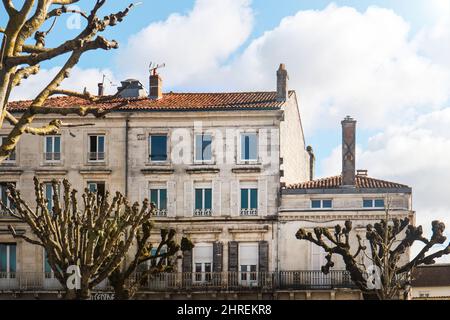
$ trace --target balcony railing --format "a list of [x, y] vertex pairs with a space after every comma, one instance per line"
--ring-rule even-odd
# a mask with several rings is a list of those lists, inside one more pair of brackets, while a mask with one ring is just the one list
[[48, 153], [44, 153], [44, 160], [47, 161], [60, 161], [61, 159], [61, 153], [59, 152], [52, 152]]
[[[235, 272], [181, 273], [162, 273], [154, 275], [145, 275], [138, 273], [134, 274], [132, 279], [140, 282], [140, 292], [206, 291], [266, 291], [289, 290], [319, 290], [341, 288], [356, 288], [347, 271], [338, 271], [332, 270], [327, 276], [320, 271], [291, 271], [269, 272]], [[57, 291], [63, 289], [58, 280], [46, 273], [18, 272], [16, 273], [0, 273], [0, 291]], [[112, 291], [107, 280], [95, 288], [96, 291]]]
[[105, 152], [89, 152], [88, 155], [88, 161], [98, 161], [98, 162], [106, 160], [105, 159]]
[[167, 215], [167, 209], [155, 209], [154, 214], [153, 212], [153, 216], [160, 217], [166, 217]]
[[257, 208], [241, 208], [240, 211], [240, 215], [243, 216], [257, 216], [258, 212]]
[[212, 210], [210, 209], [195, 209], [194, 212], [194, 216], [211, 216], [212, 214]]
[[10, 218], [12, 217], [9, 211], [2, 208], [0, 208], [0, 219], [5, 218]]

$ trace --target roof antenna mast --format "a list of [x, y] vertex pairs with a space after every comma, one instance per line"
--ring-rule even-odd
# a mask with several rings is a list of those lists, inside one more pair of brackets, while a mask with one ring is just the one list
[[150, 62], [149, 68], [151, 76], [152, 75], [157, 75], [157, 70], [165, 67], [165, 63], [159, 64], [152, 62]]

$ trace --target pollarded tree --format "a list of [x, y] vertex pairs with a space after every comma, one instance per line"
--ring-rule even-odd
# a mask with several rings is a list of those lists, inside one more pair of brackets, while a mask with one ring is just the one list
[[[389, 218], [388, 209], [386, 209], [386, 218], [373, 225], [367, 225], [365, 235], [368, 245], [364, 244], [361, 236], [356, 233], [357, 247], [352, 248], [350, 239], [352, 228], [352, 221], [346, 221], [344, 227], [336, 225], [333, 230], [325, 227], [315, 227], [313, 233], [301, 228], [296, 234], [296, 239], [307, 240], [324, 249], [326, 253], [326, 263], [321, 269], [326, 275], [334, 265], [333, 255], [341, 256], [354, 284], [362, 291], [365, 299], [378, 299], [383, 300], [399, 298], [403, 294], [407, 293], [411, 278], [412, 271], [416, 266], [434, 264], [436, 259], [450, 253], [450, 243], [443, 249], [428, 253], [434, 246], [445, 244], [446, 238], [443, 234], [445, 227], [444, 223], [437, 221], [432, 221], [432, 235], [429, 240], [423, 236], [422, 226], [417, 227], [411, 224], [409, 219]], [[425, 245], [414, 258], [402, 264], [402, 257], [411, 247], [416, 242], [421, 242]]]
[[[161, 254], [160, 249], [154, 255], [147, 253], [151, 246], [148, 242], [153, 225], [151, 221], [155, 208], [148, 200], [144, 200], [141, 208], [137, 202], [131, 205], [121, 193], [117, 192], [111, 201], [108, 191], [103, 197], [86, 189], [82, 197], [84, 205], [80, 208], [78, 203], [76, 190], [72, 189], [70, 183], [64, 179], [62, 183], [62, 198], [60, 194], [61, 184], [53, 179], [52, 184], [53, 195], [51, 209], [44, 192], [44, 184], [34, 178], [36, 205], [32, 207], [23, 200], [19, 191], [13, 185], [9, 185], [9, 197], [14, 209], [10, 209], [2, 203], [2, 207], [12, 216], [25, 223], [30, 227], [34, 237], [19, 233], [10, 224], [9, 228], [13, 236], [44, 248], [46, 252], [48, 261], [56, 277], [66, 291], [66, 298], [86, 299], [90, 297], [91, 290], [114, 274], [112, 283], [117, 292], [118, 297], [125, 298], [123, 292], [127, 292], [128, 279], [132, 276], [138, 265], [146, 259], [157, 259]], [[169, 249], [164, 256], [169, 257], [175, 254], [179, 247], [173, 239], [175, 231], [167, 231], [163, 230], [161, 243], [157, 246], [165, 246]], [[72, 266], [79, 266], [79, 288], [74, 290], [68, 286], [73, 278], [67, 271]], [[132, 251], [137, 242], [137, 248], [134, 260], [123, 272], [117, 271], [124, 263], [128, 253]]]
[[[91, 95], [87, 92], [82, 93], [61, 89], [60, 86], [64, 79], [68, 77], [72, 68], [78, 63], [80, 58], [85, 52], [98, 49], [110, 50], [119, 47], [117, 42], [108, 40], [98, 34], [122, 21], [134, 5], [130, 5], [124, 10], [101, 18], [96, 15], [105, 4], [107, 0], [95, 0], [92, 10], [89, 14], [66, 6], [76, 4], [80, 0], [23, 0], [21, 8], [16, 9], [12, 0], [2, 0], [5, 11], [8, 17], [6, 26], [0, 26], [0, 38], [3, 38], [0, 54], [0, 128], [2, 128], [5, 118], [13, 127], [11, 131], [0, 147], [0, 164], [13, 151], [23, 134], [46, 135], [58, 133], [62, 126], [70, 125], [62, 122], [60, 117], [69, 114], [76, 114], [83, 116], [90, 114], [99, 117], [104, 116], [105, 110], [91, 107], [50, 108], [45, 106], [46, 99], [54, 95], [67, 95], [86, 99], [93, 102], [103, 98]], [[68, 53], [68, 58], [53, 79], [43, 85], [43, 90], [34, 98], [29, 107], [18, 119], [8, 111], [8, 104], [12, 91], [25, 79], [39, 72], [40, 65]], [[60, 16], [67, 13], [79, 15], [86, 22], [85, 26], [77, 36], [53, 47], [46, 47], [46, 36], [53, 30], [55, 20]], [[56, 114], [56, 118], [47, 125], [39, 128], [31, 126], [35, 116], [42, 114]], [[49, 30], [42, 31], [44, 24], [53, 18], [53, 24]]]

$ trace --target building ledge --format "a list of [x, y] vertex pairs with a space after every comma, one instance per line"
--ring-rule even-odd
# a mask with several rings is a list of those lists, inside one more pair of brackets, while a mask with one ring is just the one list
[[228, 232], [233, 233], [265, 233], [269, 231], [269, 226], [267, 225], [263, 225], [265, 226], [251, 227], [230, 227], [228, 228]]
[[244, 167], [238, 167], [232, 168], [232, 172], [235, 173], [239, 174], [256, 173], [260, 173], [261, 171], [261, 167], [259, 166], [246, 166]]
[[175, 170], [173, 168], [169, 167], [154, 167], [152, 168], [147, 168], [141, 169], [141, 172], [144, 174], [173, 174]]
[[24, 171], [19, 169], [15, 168], [2, 167], [4, 166], [0, 167], [0, 175], [21, 175], [23, 172]]
[[214, 166], [200, 166], [196, 167], [190, 167], [186, 169], [186, 172], [189, 174], [198, 174], [211, 173], [215, 174], [220, 172], [220, 170], [219, 168]]
[[109, 175], [113, 172], [112, 171], [111, 169], [82, 169], [78, 172], [82, 175], [91, 175], [98, 174]]
[[55, 169], [39, 169], [35, 171], [35, 173], [37, 176], [42, 175], [58, 175], [62, 176], [67, 175], [68, 171], [67, 170]]

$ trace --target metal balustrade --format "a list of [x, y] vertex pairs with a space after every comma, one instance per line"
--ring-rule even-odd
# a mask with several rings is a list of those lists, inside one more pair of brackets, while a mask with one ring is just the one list
[[257, 208], [241, 208], [240, 211], [240, 215], [243, 216], [256, 216], [258, 215], [258, 211]]
[[105, 159], [105, 153], [103, 152], [88, 152], [88, 161], [104, 161]]
[[194, 212], [194, 216], [212, 216], [212, 210], [210, 209], [195, 209]]
[[[333, 271], [326, 275], [319, 271], [291, 271], [269, 272], [207, 272], [197, 273], [193, 272], [177, 273], [162, 273], [151, 275], [147, 275], [143, 273], [135, 273], [130, 281], [139, 281], [141, 292], [164, 292], [185, 291], [194, 292], [213, 291], [218, 292], [239, 291], [243, 292], [252, 291], [301, 290], [319, 290], [341, 288], [356, 288], [347, 271]], [[50, 273], [23, 272], [9, 273], [2, 272], [0, 276], [0, 291], [59, 291], [63, 290], [58, 280]], [[107, 279], [93, 290], [98, 291], [111, 291], [112, 289]]]
[[154, 214], [153, 212], [153, 216], [160, 217], [166, 217], [167, 215], [167, 209], [155, 209]]
[[47, 161], [60, 161], [61, 159], [61, 153], [59, 152], [49, 152], [51, 153], [46, 152], [45, 154], [44, 152], [44, 160]]

